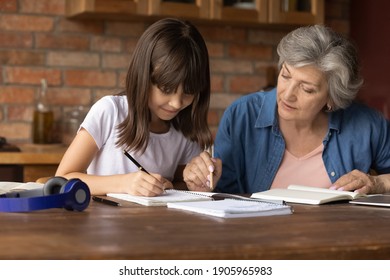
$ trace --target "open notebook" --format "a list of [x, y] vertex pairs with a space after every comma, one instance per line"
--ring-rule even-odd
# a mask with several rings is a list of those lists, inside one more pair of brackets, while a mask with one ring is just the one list
[[162, 194], [158, 196], [151, 197], [130, 195], [131, 194], [117, 193], [108, 193], [107, 196], [143, 205], [148, 206], [166, 206], [168, 202], [172, 202], [195, 201], [199, 201], [212, 200], [213, 198], [207, 195], [204, 195], [200, 192], [195, 192], [183, 191], [172, 189], [168, 189]]
[[253, 198], [270, 199], [280, 199], [288, 202], [306, 204], [313, 204], [315, 205], [344, 200], [344, 201], [348, 201], [353, 200], [357, 198], [367, 196], [356, 192], [334, 190], [322, 188], [305, 186], [295, 185], [291, 185], [286, 189], [271, 189], [266, 191], [254, 193], [250, 196]]
[[283, 200], [277, 200], [253, 199], [238, 195], [223, 193], [204, 192], [188, 191], [172, 189], [168, 189], [163, 194], [154, 197], [138, 196], [128, 194], [120, 193], [108, 193], [107, 196], [122, 200], [131, 202], [147, 206], [165, 206], [169, 203], [174, 202], [181, 202], [204, 201], [222, 200], [227, 198], [232, 199], [254, 201], [254, 200], [264, 202], [276, 204], [284, 204]]

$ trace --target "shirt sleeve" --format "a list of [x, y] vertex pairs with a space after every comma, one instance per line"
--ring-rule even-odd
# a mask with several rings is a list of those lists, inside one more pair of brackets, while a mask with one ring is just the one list
[[374, 130], [378, 133], [376, 138], [376, 142], [373, 146], [377, 148], [376, 149], [373, 166], [371, 167], [380, 174], [390, 173], [390, 122], [378, 113], [378, 118], [380, 118], [373, 123], [378, 123], [378, 129]]
[[115, 116], [117, 116], [117, 112], [118, 110], [113, 101], [107, 96], [106, 96], [96, 102], [91, 108], [86, 117], [81, 125], [93, 138], [95, 142], [99, 149], [105, 144], [109, 136], [113, 135], [112, 130], [115, 129]]
[[217, 184], [216, 189], [217, 192], [232, 193], [242, 193], [239, 186], [238, 174], [240, 174], [236, 167], [239, 158], [235, 158], [236, 151], [238, 147], [234, 147], [234, 136], [232, 130], [232, 122], [234, 122], [232, 119], [231, 109], [225, 110], [225, 112], [221, 120], [216, 137], [215, 142], [214, 152], [216, 157], [222, 159], [222, 168], [223, 172], [221, 177]]

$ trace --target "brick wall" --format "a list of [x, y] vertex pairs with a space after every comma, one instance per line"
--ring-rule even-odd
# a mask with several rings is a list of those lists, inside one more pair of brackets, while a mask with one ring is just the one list
[[[149, 24], [144, 22], [87, 21], [71, 20], [65, 17], [65, 0], [0, 0], [0, 136], [6, 136], [10, 142], [31, 142], [32, 115], [34, 108], [34, 101], [39, 91], [41, 78], [45, 78], [48, 83], [48, 97], [54, 110], [59, 141], [63, 116], [69, 111], [79, 106], [90, 107], [96, 100], [122, 87], [127, 69], [127, 63], [138, 38]], [[209, 123], [214, 133], [225, 108], [240, 95], [256, 91], [268, 85], [267, 77], [268, 69], [276, 66], [277, 59], [275, 49], [278, 42], [289, 30], [240, 27], [219, 27], [199, 24], [198, 26], [206, 41], [210, 55], [212, 79], [212, 96]], [[326, 23], [342, 33], [349, 34], [349, 0], [327, 0], [325, 5], [326, 15]]]

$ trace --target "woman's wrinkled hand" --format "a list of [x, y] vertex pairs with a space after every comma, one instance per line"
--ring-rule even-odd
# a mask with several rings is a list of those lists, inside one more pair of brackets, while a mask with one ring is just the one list
[[353, 191], [365, 194], [383, 193], [386, 192], [386, 188], [381, 176], [375, 176], [367, 174], [356, 169], [340, 177], [334, 184], [330, 189], [340, 190], [345, 191]]
[[[200, 155], [192, 159], [186, 166], [183, 172], [183, 179], [186, 184], [188, 189], [192, 191], [211, 191], [215, 188], [216, 184], [221, 176], [222, 172], [222, 161], [217, 158], [212, 158], [208, 152], [202, 152]], [[212, 180], [210, 176], [213, 176]]]

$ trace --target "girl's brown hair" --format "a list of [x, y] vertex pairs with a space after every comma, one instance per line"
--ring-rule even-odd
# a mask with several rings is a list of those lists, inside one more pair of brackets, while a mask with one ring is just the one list
[[184, 136], [197, 143], [203, 148], [209, 147], [212, 143], [212, 138], [207, 122], [207, 116], [210, 98], [210, 76], [208, 50], [204, 41], [198, 30], [190, 22], [167, 18], [158, 21], [150, 26], [139, 39], [132, 57], [127, 74], [125, 91], [120, 95], [126, 95], [128, 102], [128, 114], [124, 121], [117, 126], [119, 131], [117, 145], [130, 150], [145, 150], [149, 139], [150, 110], [149, 112], [148, 101], [152, 85], [156, 85], [159, 89], [168, 94], [176, 92], [177, 88], [182, 85], [184, 94], [194, 94], [194, 100], [191, 105], [182, 110], [171, 122], [175, 129], [181, 131]]

